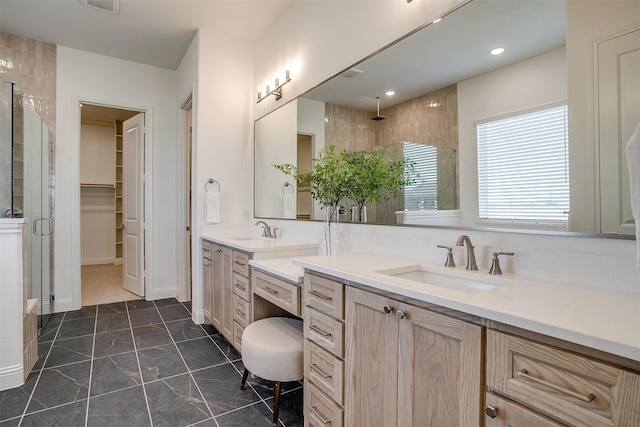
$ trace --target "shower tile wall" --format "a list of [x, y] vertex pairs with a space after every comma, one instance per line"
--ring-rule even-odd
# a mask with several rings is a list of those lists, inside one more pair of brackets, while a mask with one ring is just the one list
[[11, 146], [12, 142], [11, 131], [11, 110], [12, 84], [0, 81], [0, 217], [4, 217], [3, 212], [11, 207]]
[[56, 45], [3, 33], [0, 33], [0, 79], [15, 82], [31, 103], [33, 107], [43, 120], [53, 135], [55, 135], [56, 73]]

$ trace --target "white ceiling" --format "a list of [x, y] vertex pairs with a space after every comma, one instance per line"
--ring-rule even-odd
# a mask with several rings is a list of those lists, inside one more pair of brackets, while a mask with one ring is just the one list
[[198, 29], [204, 29], [236, 39], [251, 42], [256, 41], [293, 0], [120, 0], [120, 7], [117, 15], [84, 6], [81, 0], [0, 0], [0, 31], [6, 33], [145, 64], [171, 69], [177, 68]]

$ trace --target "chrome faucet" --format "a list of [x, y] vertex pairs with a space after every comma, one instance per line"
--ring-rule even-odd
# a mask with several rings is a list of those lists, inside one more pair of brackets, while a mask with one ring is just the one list
[[256, 227], [257, 225], [261, 225], [263, 230], [263, 237], [273, 238], [274, 236], [272, 235], [271, 228], [265, 221], [260, 220], [255, 223]]
[[466, 268], [467, 270], [476, 271], [478, 270], [478, 266], [477, 266], [474, 252], [474, 248], [468, 235], [460, 235], [457, 241], [456, 246], [462, 246], [466, 245], [467, 253], [467, 263]]

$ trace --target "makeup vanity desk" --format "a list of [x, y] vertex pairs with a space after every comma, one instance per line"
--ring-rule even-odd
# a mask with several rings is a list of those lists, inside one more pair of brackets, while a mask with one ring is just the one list
[[301, 293], [303, 280], [303, 268], [292, 263], [293, 257], [281, 258], [258, 260], [250, 260], [249, 264], [253, 267], [252, 287], [253, 321], [268, 317], [279, 316], [287, 316], [302, 317]]

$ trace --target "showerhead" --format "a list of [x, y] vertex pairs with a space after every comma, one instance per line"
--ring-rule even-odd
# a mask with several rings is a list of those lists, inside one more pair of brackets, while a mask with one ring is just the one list
[[380, 115], [380, 97], [376, 97], [377, 101], [377, 115], [369, 119], [376, 121], [380, 121], [386, 119], [386, 117]]

